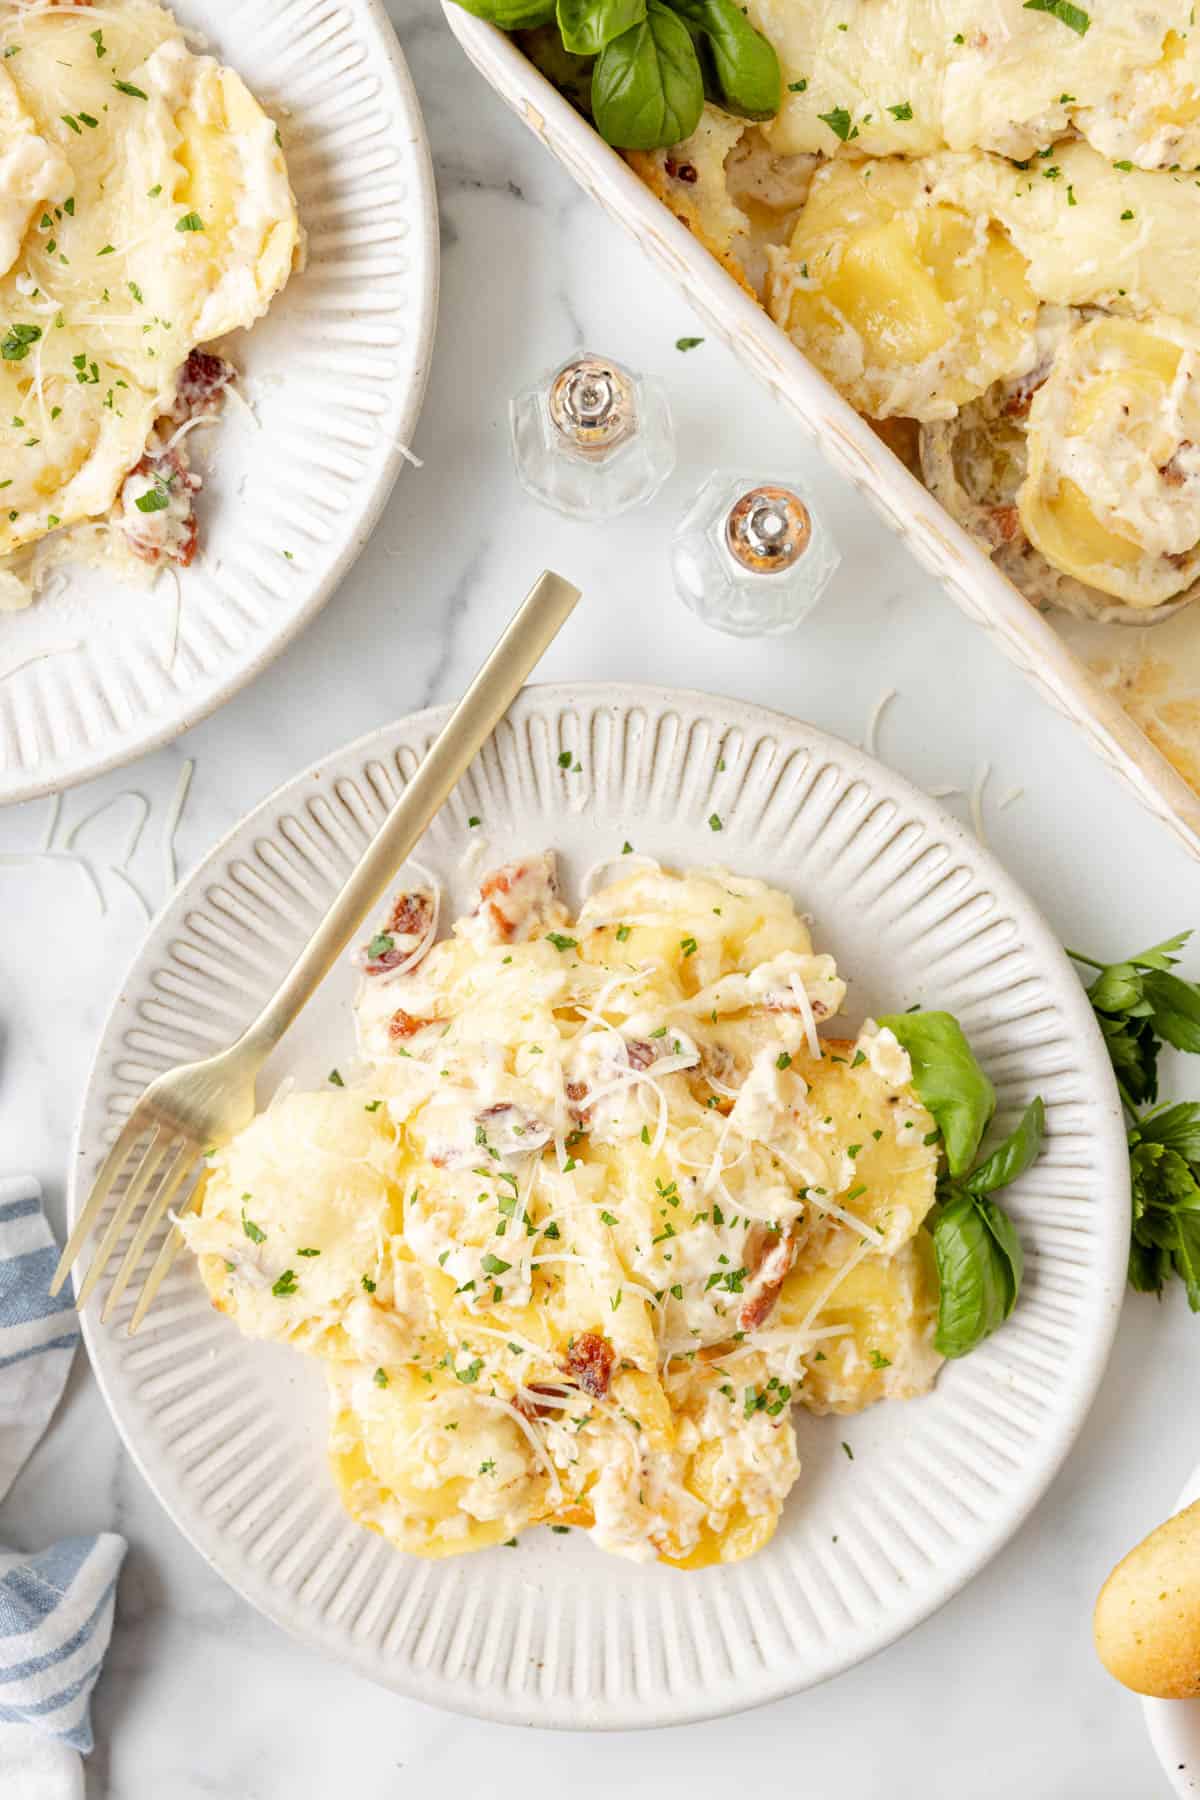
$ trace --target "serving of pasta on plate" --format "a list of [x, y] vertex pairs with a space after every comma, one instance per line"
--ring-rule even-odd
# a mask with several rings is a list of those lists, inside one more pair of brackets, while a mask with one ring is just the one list
[[[331, 1406], [330, 1461], [345, 1509], [402, 1550], [436, 1558], [509, 1542], [535, 1524], [584, 1528], [608, 1552], [691, 1568], [748, 1557], [769, 1541], [799, 1469], [791, 1409], [842, 1413], [926, 1393], [945, 1354], [960, 1354], [1011, 1310], [1021, 1270], [995, 1258], [987, 1279], [1013, 1284], [993, 1319], [955, 1323], [963, 1235], [945, 1179], [969, 1164], [995, 1099], [947, 1014], [868, 1021], [855, 1037], [817, 1035], [842, 1005], [846, 984], [787, 894], [719, 867], [676, 873], [629, 852], [572, 917], [560, 894], [554, 855], [545, 852], [496, 868], [481, 881], [476, 906], [442, 937], [433, 881], [401, 890], [359, 957], [357, 1073], [333, 1069], [322, 1093], [283, 1092], [231, 1143], [214, 1151], [183, 1232], [214, 1304], [250, 1337], [278, 1340], [325, 1362]], [[932, 1113], [918, 1091], [938, 1057], [930, 1032], [952, 1044], [978, 1101], [968, 1128], [944, 1109], [946, 1079], [930, 1084]]]

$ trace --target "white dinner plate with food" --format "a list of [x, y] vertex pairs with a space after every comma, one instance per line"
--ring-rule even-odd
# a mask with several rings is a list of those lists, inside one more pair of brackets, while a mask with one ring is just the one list
[[46, 794], [121, 763], [188, 728], [252, 678], [310, 619], [360, 552], [403, 462], [422, 398], [431, 351], [438, 282], [436, 206], [429, 152], [416, 94], [381, 0], [244, 0], [234, 15], [216, 0], [180, 0], [173, 17], [157, 0], [113, 0], [102, 9], [0, 2], [0, 691], [0, 802]]
[[[1175, 1792], [1189, 1800], [1200, 1793], [1200, 1699], [1164, 1699], [1144, 1697], [1142, 1704], [1147, 1727], [1154, 1749]], [[1200, 1499], [1200, 1465], [1191, 1474], [1175, 1505], [1174, 1512], [1179, 1513]]]
[[[861, 752], [785, 716], [734, 701], [653, 688], [566, 684], [526, 690], [425, 835], [393, 898], [277, 1051], [259, 1089], [267, 1113], [209, 1164], [198, 1221], [139, 1335], [128, 1336], [132, 1290], [103, 1325], [92, 1301], [84, 1330], [103, 1391], [129, 1449], [173, 1518], [235, 1588], [303, 1640], [405, 1694], [490, 1718], [563, 1727], [620, 1728], [700, 1720], [798, 1690], [859, 1662], [917, 1624], [971, 1578], [1023, 1521], [1070, 1449], [1104, 1369], [1123, 1293], [1129, 1204], [1125, 1138], [1108, 1060], [1077, 978], [1039, 915], [975, 838], [905, 782]], [[159, 916], [106, 1025], [80, 1124], [72, 1213], [123, 1115], [156, 1072], [229, 1042], [274, 988], [446, 715], [438, 709], [405, 719], [332, 755], [267, 799], [210, 854]], [[932, 1200], [942, 1143], [964, 1182], [993, 1103], [990, 1146], [1045, 1102], [1045, 1143], [976, 1241], [948, 1244], [941, 1314], [930, 1242], [915, 1227]], [[986, 1072], [956, 1050], [951, 1103], [930, 1086], [941, 1049], [920, 1047], [934, 1012], [955, 1015]], [[937, 1367], [934, 1321], [958, 1349], [999, 1325], [972, 1353]]]

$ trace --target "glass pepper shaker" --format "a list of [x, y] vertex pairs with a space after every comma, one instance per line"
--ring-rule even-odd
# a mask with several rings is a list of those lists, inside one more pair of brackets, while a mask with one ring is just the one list
[[516, 470], [523, 487], [537, 500], [570, 517], [597, 520], [613, 517], [652, 498], [675, 467], [674, 431], [666, 395], [659, 383], [606, 358], [582, 351], [516, 395], [510, 403], [510, 426]]
[[704, 623], [734, 636], [776, 636], [796, 628], [814, 607], [840, 563], [840, 555], [819, 512], [792, 482], [760, 480], [737, 472], [718, 470], [707, 479], [673, 535], [671, 550], [672, 573], [679, 597]]

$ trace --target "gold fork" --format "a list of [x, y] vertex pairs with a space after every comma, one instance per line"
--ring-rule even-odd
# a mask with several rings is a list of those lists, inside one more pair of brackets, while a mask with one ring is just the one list
[[[76, 1295], [76, 1308], [83, 1309], [141, 1203], [145, 1207], [107, 1296], [101, 1317], [107, 1320], [136, 1271], [152, 1234], [191, 1174], [204, 1148], [221, 1145], [251, 1121], [255, 1110], [255, 1080], [263, 1063], [338, 959], [476, 753], [489, 736], [578, 601], [580, 591], [553, 572], [544, 572], [534, 585], [272, 999], [232, 1046], [209, 1058], [165, 1072], [148, 1086], [106, 1157], [67, 1242], [49, 1290], [56, 1296], [125, 1170], [131, 1172]], [[183, 1241], [173, 1225], [145, 1280], [127, 1329], [136, 1333]]]

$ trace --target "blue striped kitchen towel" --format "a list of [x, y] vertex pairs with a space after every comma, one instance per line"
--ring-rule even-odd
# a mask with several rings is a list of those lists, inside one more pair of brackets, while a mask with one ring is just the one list
[[[83, 1790], [78, 1753], [92, 1749], [89, 1702], [111, 1635], [117, 1578], [126, 1547], [121, 1537], [105, 1532], [95, 1536], [68, 1538], [37, 1554], [0, 1550], [0, 1770], [3, 1792], [36, 1800], [54, 1800]], [[0, 1502], [46, 1428], [62, 1394], [80, 1331], [68, 1294], [52, 1300], [47, 1290], [59, 1254], [42, 1209], [39, 1186], [30, 1178], [0, 1179]]]

